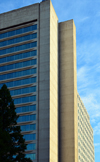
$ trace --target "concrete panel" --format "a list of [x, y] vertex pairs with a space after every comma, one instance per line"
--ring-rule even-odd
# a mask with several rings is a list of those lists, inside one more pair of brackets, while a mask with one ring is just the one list
[[[43, 2], [40, 3], [40, 11], [39, 24], [40, 28], [39, 33], [39, 141], [38, 162], [49, 162], [49, 126], [49, 118], [50, 99], [49, 88], [50, 82], [49, 84], [50, 74], [49, 70], [50, 64], [50, 28], [50, 1], [46, 1], [45, 3]], [[45, 86], [45, 90], [44, 88]]]
[[76, 38], [75, 27], [72, 19], [70, 21], [59, 23], [59, 67], [60, 77], [59, 82], [60, 80], [60, 86], [59, 90], [60, 94], [60, 112], [59, 110], [60, 116], [60, 131], [59, 146], [60, 150], [59, 151], [60, 155], [59, 162], [66, 162], [64, 161], [73, 162], [77, 162], [78, 160], [78, 158], [77, 153], [78, 155], [77, 146], [77, 102], [77, 89], [76, 70]]
[[[48, 72], [50, 68], [49, 67], [49, 63], [47, 62], [43, 63], [41, 63], [40, 66], [40, 70], [41, 74], [43, 71], [44, 73], [44, 68], [46, 72], [47, 70]], [[46, 78], [46, 75], [45, 76]]]
[[39, 15], [39, 3], [35, 4], [25, 7], [15, 10], [11, 11], [6, 13], [0, 14], [0, 29], [5, 28], [16, 25], [27, 22], [32, 21], [36, 19], [38, 19]]
[[58, 162], [58, 19], [54, 9], [51, 2], [50, 3], [50, 148], [49, 152], [50, 158], [50, 162]]
[[45, 71], [45, 72], [42, 70], [44, 69], [41, 69], [43, 72], [41, 72], [39, 76], [41, 83], [43, 81], [47, 81], [48, 84], [49, 81], [49, 70], [48, 72], [46, 68]]
[[47, 90], [43, 91], [45, 90], [41, 90], [40, 94], [39, 92], [39, 97], [40, 101], [43, 100], [44, 100], [44, 101], [49, 99], [49, 97], [50, 97], [48, 92], [49, 90], [48, 88]]
[[[49, 148], [48, 149], [44, 148], [46, 149], [43, 149], [43, 145], [41, 145], [41, 149], [39, 150], [41, 150], [39, 156], [41, 157], [41, 161], [44, 160], [46, 162], [49, 161], [48, 156], [49, 158], [49, 150], [48, 152]], [[47, 144], [46, 142], [44, 146], [48, 145]], [[46, 161], [46, 160], [47, 160], [47, 161]]]
[[43, 100], [39, 103], [39, 106], [41, 106], [41, 109], [46, 109], [44, 108], [49, 107], [49, 99], [45, 101], [45, 104]]

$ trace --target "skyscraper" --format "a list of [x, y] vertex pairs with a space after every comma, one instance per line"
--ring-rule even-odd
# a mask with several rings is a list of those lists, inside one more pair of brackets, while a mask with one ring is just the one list
[[0, 87], [5, 83], [8, 87], [14, 100], [17, 112], [20, 116], [18, 120], [18, 125], [20, 125], [23, 134], [27, 144], [26, 156], [31, 158], [35, 162], [77, 162], [79, 157], [78, 146], [78, 109], [77, 100], [76, 57], [76, 31], [74, 21], [70, 20], [65, 22], [58, 23], [58, 18], [50, 0], [46, 0], [39, 3], [28, 6], [15, 10], [6, 13], [0, 14]]

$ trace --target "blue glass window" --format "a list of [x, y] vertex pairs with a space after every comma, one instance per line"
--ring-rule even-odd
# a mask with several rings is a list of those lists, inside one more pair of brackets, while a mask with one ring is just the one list
[[17, 121], [18, 123], [21, 122], [25, 122], [32, 121], [36, 120], [36, 114], [34, 114], [30, 115], [20, 116], [19, 117]]
[[36, 111], [36, 105], [32, 105], [28, 106], [25, 106], [16, 108], [16, 112], [19, 113], [25, 112]]
[[21, 131], [31, 131], [36, 130], [36, 124], [31, 124], [27, 125], [21, 125]]
[[25, 141], [34, 140], [36, 140], [36, 133], [32, 134], [25, 134], [24, 137]]
[[36, 144], [34, 143], [30, 144], [28, 144], [27, 147], [26, 151], [27, 150], [35, 150], [36, 148]]
[[15, 69], [24, 67], [29, 66], [36, 65], [37, 63], [37, 59], [32, 59], [34, 60], [30, 60], [18, 63], [8, 65], [2, 66], [0, 66], [0, 71], [3, 72], [1, 71], [6, 71]]
[[37, 38], [37, 33], [33, 33], [33, 34], [28, 35], [16, 38], [4, 41], [0, 42], [0, 47], [1, 47], [13, 44], [18, 43], [20, 42], [29, 40]]
[[32, 102], [36, 101], [36, 95], [32, 96], [31, 96], [19, 98], [14, 99], [14, 104], [19, 104], [23, 103]]
[[15, 30], [4, 33], [0, 34], [0, 39], [13, 36], [16, 35], [24, 33], [35, 30], [37, 30], [37, 25], [38, 24], [34, 25], [28, 27], [22, 28]]
[[36, 70], [37, 70], [35, 67], [34, 69], [30, 69], [16, 72], [12, 73], [4, 74], [5, 75], [0, 75], [0, 80], [4, 80], [8, 79], [15, 78], [27, 75], [36, 74]]
[[30, 154], [26, 154], [26, 158], [30, 158], [31, 160], [35, 160], [36, 158], [36, 154], [34, 153]]
[[32, 86], [34, 87], [28, 87], [19, 89], [13, 90], [10, 91], [11, 96], [23, 94], [27, 93], [31, 93], [36, 92], [36, 86]]
[[31, 42], [33, 43], [23, 44], [25, 45], [16, 46], [9, 48], [1, 50], [0, 51], [0, 55], [11, 53], [16, 52], [22, 50], [24, 50], [35, 47], [37, 46], [37, 42]]

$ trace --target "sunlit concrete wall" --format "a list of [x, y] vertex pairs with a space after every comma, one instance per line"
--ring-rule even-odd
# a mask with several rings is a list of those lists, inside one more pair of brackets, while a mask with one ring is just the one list
[[94, 144], [93, 137], [93, 130], [90, 123], [90, 118], [88, 113], [79, 95], [80, 94], [77, 94], [78, 106], [78, 162], [84, 161], [87, 162], [87, 161], [89, 162], [93, 162], [95, 161], [94, 156], [94, 146], [93, 142]]
[[58, 31], [58, 19], [55, 12], [51, 2], [52, 1], [48, 0], [40, 3], [40, 41], [39, 52], [40, 50], [39, 59], [39, 162], [57, 162], [58, 160], [58, 43], [57, 39]]
[[77, 79], [76, 74], [77, 76], [76, 69], [76, 32], [74, 22], [73, 20], [69, 20], [69, 21], [59, 23], [59, 83], [59, 94], [60, 92], [59, 98], [60, 102], [59, 107], [59, 118], [60, 116], [59, 125], [59, 161], [62, 162], [76, 162], [78, 161], [78, 157], [77, 134]]

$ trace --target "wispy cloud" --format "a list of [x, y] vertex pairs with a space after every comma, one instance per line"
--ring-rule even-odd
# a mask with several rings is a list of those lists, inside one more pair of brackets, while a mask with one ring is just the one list
[[79, 22], [83, 22], [89, 19], [89, 17], [82, 17], [84, 18], [80, 18]]
[[87, 108], [88, 111], [91, 116], [91, 118], [94, 118], [92, 119], [96, 118], [96, 120], [99, 116], [100, 118], [100, 108], [99, 104], [96, 99], [97, 96], [95, 94], [95, 92], [93, 93], [89, 94], [91, 93], [87, 94], [85, 95], [87, 96], [82, 96], [82, 99], [84, 103]]
[[94, 135], [98, 134], [97, 135], [99, 134], [100, 136], [100, 121], [94, 128]]
[[[87, 67], [85, 66], [80, 67], [77, 71], [77, 78], [79, 85], [79, 86], [86, 87], [88, 84], [88, 79], [87, 75], [88, 75], [87, 71]], [[85, 84], [82, 84], [83, 83]]]
[[100, 113], [100, 98], [99, 100], [100, 92], [100, 86], [98, 82], [98, 81], [100, 78], [98, 75], [99, 72], [100, 74], [100, 71], [98, 71], [99, 66], [100, 67], [98, 63], [96, 65], [90, 66], [88, 65], [87, 67], [87, 64], [78, 68], [77, 76], [78, 84], [78, 91], [88, 112], [90, 116], [90, 120], [93, 128], [95, 129], [94, 134], [100, 134], [100, 131], [97, 132], [98, 129], [100, 129], [99, 125]]
[[100, 143], [94, 143], [95, 148], [96, 147], [100, 146]]
[[87, 110], [90, 116], [90, 120], [93, 127], [97, 125], [95, 124], [98, 124], [100, 117], [100, 98], [99, 100], [100, 92], [100, 86], [98, 84], [98, 80], [96, 81], [94, 76], [94, 72], [92, 76], [92, 74], [93, 68], [92, 70], [93, 66], [92, 68], [87, 68], [87, 66], [85, 66], [78, 69], [78, 91], [80, 95]]
[[97, 12], [96, 16], [99, 17], [100, 17], [100, 12]]

